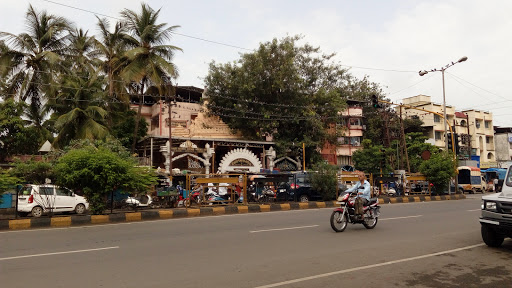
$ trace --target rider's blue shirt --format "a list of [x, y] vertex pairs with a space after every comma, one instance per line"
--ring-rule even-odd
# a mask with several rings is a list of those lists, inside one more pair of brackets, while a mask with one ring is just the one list
[[369, 202], [370, 198], [371, 186], [369, 182], [366, 180], [364, 180], [364, 184], [360, 184], [362, 183], [359, 181], [353, 186], [345, 191], [346, 192], [353, 192], [355, 191], [364, 193], [361, 195], [357, 195], [357, 197], [361, 197], [367, 199]]

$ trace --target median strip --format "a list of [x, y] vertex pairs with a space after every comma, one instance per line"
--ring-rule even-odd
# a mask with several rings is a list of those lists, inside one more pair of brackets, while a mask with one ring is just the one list
[[[64, 228], [72, 226], [82, 226], [94, 224], [125, 223], [161, 219], [170, 219], [190, 217], [209, 216], [214, 216], [232, 214], [238, 214], [297, 210], [327, 208], [337, 207], [336, 201], [313, 201], [309, 202], [270, 203], [260, 204], [216, 206], [190, 208], [178, 208], [167, 210], [143, 210], [136, 212], [115, 213], [106, 215], [74, 215], [67, 217], [35, 218], [12, 220], [0, 220], [0, 230], [19, 230], [36, 228], [57, 227]], [[415, 202], [434, 201], [466, 199], [466, 195], [461, 194], [456, 195], [438, 196], [417, 196], [395, 197], [383, 197], [379, 198], [379, 204], [385, 204]], [[422, 216], [410, 216], [409, 218]]]

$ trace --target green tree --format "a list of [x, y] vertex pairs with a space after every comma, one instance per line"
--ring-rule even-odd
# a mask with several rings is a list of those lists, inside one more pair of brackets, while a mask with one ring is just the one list
[[[133, 127], [135, 126], [136, 116], [136, 112], [132, 110], [128, 110], [122, 113], [118, 112], [120, 116], [113, 127], [111, 133], [115, 138], [121, 142], [123, 146], [129, 149], [131, 146], [133, 134]], [[139, 122], [139, 126], [138, 130], [137, 141], [141, 140], [147, 134], [148, 128], [148, 124], [146, 120], [140, 118]]]
[[355, 168], [366, 173], [380, 174], [382, 168], [382, 173], [388, 173], [392, 171], [389, 160], [388, 155], [394, 150], [385, 148], [381, 145], [373, 145], [370, 139], [364, 139], [362, 145], [363, 145], [363, 149], [355, 151], [352, 156], [355, 164]]
[[98, 18], [98, 23], [97, 25], [100, 32], [99, 39], [93, 39], [95, 40], [93, 55], [103, 58], [100, 65], [102, 71], [107, 75], [108, 89], [108, 95], [110, 100], [116, 99], [123, 100], [127, 103], [129, 100], [124, 81], [120, 76], [123, 67], [126, 63], [126, 60], [123, 55], [128, 48], [127, 35], [127, 27], [121, 22], [116, 23], [112, 32], [110, 30], [110, 23], [106, 18], [102, 19]]
[[5, 170], [0, 170], [0, 194], [13, 189], [17, 184], [21, 184], [23, 180], [19, 178], [12, 175], [9, 171]]
[[55, 100], [49, 104], [55, 112], [52, 117], [55, 121], [55, 128], [59, 131], [57, 136], [54, 141], [54, 147], [65, 147], [72, 139], [104, 139], [110, 134], [106, 125], [106, 120], [107, 111], [103, 108], [105, 94], [103, 90], [104, 81], [94, 71], [92, 75], [87, 71], [78, 74], [74, 73], [63, 76], [61, 80], [60, 90]]
[[217, 115], [234, 130], [239, 131], [248, 139], [260, 140], [267, 136], [272, 136], [281, 154], [294, 145], [298, 146], [305, 142], [308, 157], [318, 154], [317, 148], [322, 147], [325, 141], [334, 141], [334, 135], [328, 131], [330, 124], [335, 123], [338, 117], [337, 113], [345, 107], [345, 102], [342, 98], [342, 92], [350, 77], [346, 69], [333, 62], [334, 54], [324, 55], [319, 48], [307, 44], [299, 46], [300, 36], [282, 38], [281, 40], [274, 39], [270, 42], [262, 43], [255, 52], [243, 54], [237, 62], [223, 64], [210, 63], [209, 72], [205, 80], [208, 112], [213, 115]]
[[156, 11], [142, 2], [141, 9], [139, 14], [132, 10], [126, 9], [121, 12], [124, 24], [131, 35], [126, 38], [131, 48], [124, 54], [128, 61], [121, 74], [123, 78], [128, 81], [133, 81], [139, 106], [133, 132], [133, 140], [131, 150], [132, 154], [134, 152], [138, 133], [144, 94], [146, 89], [150, 86], [154, 86], [158, 88], [161, 96], [171, 92], [165, 91], [169, 83], [164, 79], [171, 78], [176, 78], [178, 75], [177, 67], [172, 62], [175, 51], [181, 51], [181, 48], [171, 45], [163, 44], [171, 38], [173, 31], [180, 26], [171, 26], [166, 28], [167, 23], [158, 23], [160, 9]]
[[434, 153], [429, 159], [422, 162], [419, 168], [420, 172], [426, 177], [429, 182], [433, 183], [437, 193], [441, 193], [449, 190], [448, 184], [450, 180], [455, 176], [455, 166], [453, 158], [453, 154], [449, 153], [442, 151], [444, 152]]
[[431, 154], [439, 153], [440, 149], [432, 144], [426, 143], [427, 137], [422, 134], [424, 133], [418, 132], [412, 132], [407, 134], [406, 135], [406, 140], [408, 155], [410, 166], [410, 172], [420, 172], [420, 165], [425, 161], [420, 157], [424, 151], [428, 151]]
[[56, 167], [57, 183], [75, 190], [82, 190], [86, 198], [90, 205], [90, 209], [93, 214], [101, 214], [106, 208], [106, 200], [112, 191], [117, 189], [121, 189], [125, 192], [147, 191], [150, 186], [156, 183], [156, 176], [152, 172], [145, 168], [137, 167], [135, 162], [130, 159], [122, 157], [117, 153], [103, 147], [98, 148], [90, 146], [78, 149], [73, 149], [58, 159]]
[[335, 199], [336, 195], [337, 177], [337, 172], [338, 170], [337, 166], [328, 164], [324, 162], [320, 162], [313, 167], [313, 172], [310, 173], [311, 177], [311, 182], [312, 188], [316, 191], [322, 196], [323, 200], [330, 200]]
[[42, 184], [46, 183], [46, 179], [50, 179], [52, 183], [55, 182], [55, 178], [54, 169], [53, 163], [48, 161], [37, 161], [31, 160], [23, 162], [18, 160], [14, 162], [14, 166], [10, 173], [13, 176], [23, 180], [25, 182], [33, 184]]
[[0, 103], [0, 161], [4, 161], [11, 156], [23, 154], [36, 154], [39, 148], [39, 138], [38, 131], [32, 126], [28, 126], [28, 122], [22, 118], [26, 104], [22, 102], [15, 102], [12, 98]]
[[59, 70], [63, 54], [67, 47], [70, 24], [65, 18], [37, 11], [30, 5], [26, 15], [28, 33], [23, 33], [16, 35], [6, 32], [0, 32], [0, 39], [4, 39], [9, 46], [2, 47], [0, 55], [0, 78], [5, 78], [2, 94], [19, 99], [21, 101], [28, 101], [29, 105], [30, 115], [37, 118], [32, 119], [37, 127], [42, 127], [43, 118], [40, 114], [43, 101], [43, 97], [53, 81], [55, 76]]
[[[64, 65], [66, 65], [68, 70], [70, 70], [76, 73], [80, 73], [87, 72], [92, 73], [96, 72], [95, 65], [93, 58], [97, 55], [94, 54], [95, 42], [95, 38], [88, 35], [88, 31], [84, 31], [81, 29], [76, 29], [70, 32], [69, 39], [69, 45], [64, 56], [65, 60]], [[96, 60], [96, 61], [98, 65], [100, 60]]]
[[[115, 136], [119, 126], [125, 127], [127, 121], [134, 124], [128, 127], [133, 135], [135, 121], [136, 113], [132, 116], [127, 114], [132, 111], [129, 105], [130, 99], [126, 81], [121, 77], [121, 72], [127, 64], [127, 59], [124, 55], [128, 48], [127, 31], [126, 25], [121, 22], [117, 22], [114, 26], [112, 31], [108, 20], [98, 18], [98, 27], [100, 34], [97, 40], [95, 38], [95, 48], [92, 54], [101, 59], [98, 64], [100, 69], [106, 76], [108, 91], [106, 104], [105, 108], [108, 112], [107, 125]], [[143, 125], [139, 130], [137, 141], [147, 133]], [[129, 143], [125, 143], [124, 134], [122, 140], [124, 146], [130, 148], [132, 137], [130, 137]], [[139, 124], [139, 128], [142, 123], [143, 119]], [[141, 132], [144, 135], [140, 136]]]

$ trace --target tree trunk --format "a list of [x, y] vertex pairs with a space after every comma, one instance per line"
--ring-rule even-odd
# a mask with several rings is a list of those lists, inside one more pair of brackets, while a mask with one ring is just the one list
[[138, 131], [139, 127], [139, 123], [141, 118], [141, 114], [143, 102], [143, 101], [144, 79], [143, 78], [141, 85], [138, 98], [139, 103], [136, 120], [134, 127], [133, 140], [131, 150], [131, 152], [132, 156], [135, 152], [135, 149], [137, 138]]

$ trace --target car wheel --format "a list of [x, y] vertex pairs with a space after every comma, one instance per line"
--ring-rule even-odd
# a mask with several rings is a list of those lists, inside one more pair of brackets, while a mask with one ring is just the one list
[[501, 235], [496, 232], [493, 228], [488, 225], [481, 225], [481, 232], [482, 238], [486, 245], [490, 247], [500, 247], [504, 240], [504, 236]]
[[31, 214], [32, 216], [38, 218], [36, 217], [41, 217], [43, 213], [43, 211], [42, 207], [38, 206], [35, 207], [34, 206], [31, 212]]
[[459, 194], [464, 194], [464, 189], [462, 188], [459, 189]]
[[81, 204], [78, 204], [75, 208], [76, 215], [77, 214], [84, 214], [86, 210], [85, 205], [80, 203]]
[[301, 202], [305, 202], [303, 203], [309, 202], [309, 198], [308, 195], [303, 194], [303, 195], [300, 196], [299, 201]]

